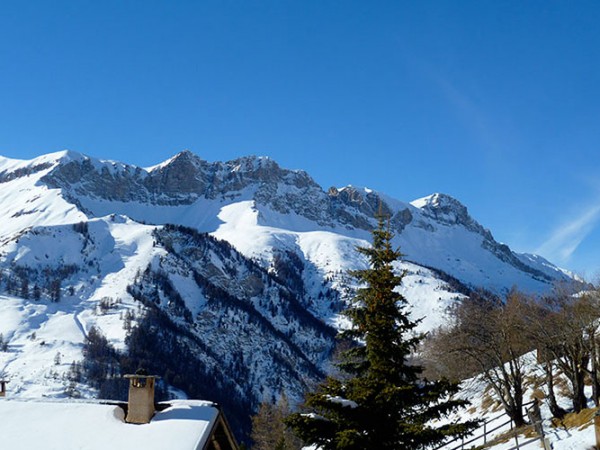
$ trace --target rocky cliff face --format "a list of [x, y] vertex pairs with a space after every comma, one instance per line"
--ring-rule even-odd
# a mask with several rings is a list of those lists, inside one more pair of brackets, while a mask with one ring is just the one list
[[57, 165], [41, 180], [51, 186], [79, 196], [88, 196], [111, 201], [136, 201], [147, 202], [157, 205], [167, 205], [188, 204], [200, 197], [211, 199], [234, 196], [249, 187], [256, 187], [257, 197], [267, 200], [276, 198], [278, 184], [283, 184], [300, 192], [321, 189], [305, 172], [284, 170], [269, 158], [247, 157], [227, 162], [208, 163], [187, 150], [178, 154], [166, 162], [148, 170], [133, 166], [118, 163], [102, 162], [82, 156]]
[[[252, 198], [257, 204], [269, 207], [281, 214], [295, 213], [324, 227], [343, 226], [350, 229], [371, 230], [375, 224], [374, 219], [379, 213], [390, 217], [395, 230], [401, 232], [413, 219], [416, 210], [408, 205], [394, 209], [376, 192], [350, 186], [339, 188], [332, 187], [326, 192], [305, 172], [284, 169], [268, 158], [260, 157], [246, 157], [226, 162], [209, 163], [188, 151], [184, 151], [165, 162], [148, 170], [118, 163], [101, 162], [81, 155], [67, 162], [59, 164], [41, 179], [52, 188], [60, 188], [72, 201], [82, 196], [110, 201], [129, 202], [133, 201], [163, 206], [190, 205], [200, 198], [211, 200], [230, 200]], [[491, 234], [469, 216], [466, 208], [456, 200], [442, 194], [435, 194], [422, 210], [423, 216], [444, 224], [459, 224], [477, 233], [486, 234], [491, 238]]]
[[447, 195], [437, 193], [417, 201], [424, 216], [432, 219], [438, 223], [451, 226], [456, 225], [461, 226], [468, 230], [481, 235], [490, 240], [493, 238], [489, 230], [485, 229], [470, 216], [466, 207], [457, 200]]

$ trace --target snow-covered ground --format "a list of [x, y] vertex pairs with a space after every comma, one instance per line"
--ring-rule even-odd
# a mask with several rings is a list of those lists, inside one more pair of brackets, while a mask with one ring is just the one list
[[[465, 410], [458, 412], [456, 416], [463, 420], [476, 419], [481, 419], [487, 422], [486, 427], [488, 431], [500, 427], [487, 436], [488, 450], [508, 450], [516, 446], [516, 441], [521, 445], [537, 436], [530, 430], [518, 435], [516, 440], [512, 437], [510, 421], [494, 394], [482, 377], [478, 376], [463, 382], [458, 396], [470, 401], [471, 405]], [[596, 442], [593, 421], [593, 412], [585, 410], [582, 414], [583, 418], [576, 427], [567, 428], [566, 426], [553, 424], [549, 409], [542, 400], [540, 404], [540, 410], [543, 421], [544, 432], [554, 450], [592, 450]], [[527, 409], [531, 408], [531, 403], [535, 397], [539, 397], [541, 391], [545, 393], [545, 384], [536, 382], [543, 379], [543, 369], [537, 364], [534, 352], [522, 356], [525, 361], [526, 387], [524, 402], [528, 404]], [[464, 441], [469, 443], [465, 448], [484, 445], [484, 438], [473, 439], [484, 434], [483, 426]], [[565, 397], [564, 393], [557, 389], [555, 393], [560, 406], [567, 410], [572, 406], [569, 399]], [[451, 450], [460, 447], [461, 441], [449, 443], [439, 450]], [[543, 448], [539, 440], [525, 446], [525, 450]], [[591, 398], [591, 387], [586, 387], [589, 408], [594, 408]], [[495, 446], [488, 444], [496, 437], [504, 436]]]
[[[62, 281], [73, 289], [65, 289], [59, 302], [52, 302], [45, 297], [38, 301], [0, 294], [0, 332], [8, 345], [8, 352], [0, 352], [0, 376], [9, 377], [12, 395], [31, 397], [62, 397], [69, 382], [67, 377], [72, 363], [81, 361], [83, 344], [88, 331], [93, 327], [99, 328], [115, 348], [123, 349], [125, 337], [124, 317], [127, 312], [138, 312], [140, 305], [125, 291], [138, 271], [146, 267], [154, 256], [164, 251], [153, 246], [152, 231], [154, 227], [133, 223], [127, 219], [115, 216], [102, 219], [95, 219], [89, 222], [89, 240], [85, 241], [70, 225], [59, 227], [41, 227], [20, 237], [18, 242], [13, 240], [0, 247], [0, 260], [5, 264], [17, 264], [29, 267], [55, 267], [61, 264], [74, 264], [81, 267], [81, 271]], [[83, 384], [77, 387], [83, 396], [92, 394]], [[110, 309], [101, 309], [102, 302], [110, 302]], [[51, 232], [52, 239], [47, 238]]]

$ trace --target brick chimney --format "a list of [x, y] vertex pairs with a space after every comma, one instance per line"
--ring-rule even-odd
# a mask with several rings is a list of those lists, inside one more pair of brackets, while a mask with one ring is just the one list
[[151, 375], [147, 375], [145, 371], [139, 370], [133, 375], [125, 375], [130, 381], [128, 400], [128, 409], [125, 421], [128, 423], [143, 424], [149, 423], [155, 412], [154, 394], [155, 388], [155, 381], [160, 377]]

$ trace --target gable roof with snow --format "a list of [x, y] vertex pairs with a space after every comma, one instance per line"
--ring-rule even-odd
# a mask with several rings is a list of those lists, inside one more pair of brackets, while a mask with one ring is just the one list
[[191, 400], [174, 400], [159, 404], [159, 408], [149, 424], [130, 424], [125, 422], [125, 412], [121, 404], [98, 401], [67, 401], [4, 399], [0, 401], [0, 432], [2, 448], [30, 450], [43, 448], [47, 450], [130, 450], [134, 449], [155, 450], [238, 450], [237, 445], [227, 424], [218, 406], [210, 402]]

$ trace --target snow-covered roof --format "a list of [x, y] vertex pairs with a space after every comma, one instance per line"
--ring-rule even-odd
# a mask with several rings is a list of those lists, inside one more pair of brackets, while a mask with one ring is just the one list
[[6, 400], [0, 400], [0, 440], [2, 448], [29, 450], [44, 448], [46, 450], [123, 450], [128, 449], [161, 450], [168, 449], [195, 450], [204, 448], [219, 418], [219, 410], [213, 403], [201, 401], [185, 400], [172, 400], [166, 409], [157, 412], [150, 423], [141, 425], [129, 424], [124, 421], [124, 410], [118, 405], [99, 402], [48, 401]]

